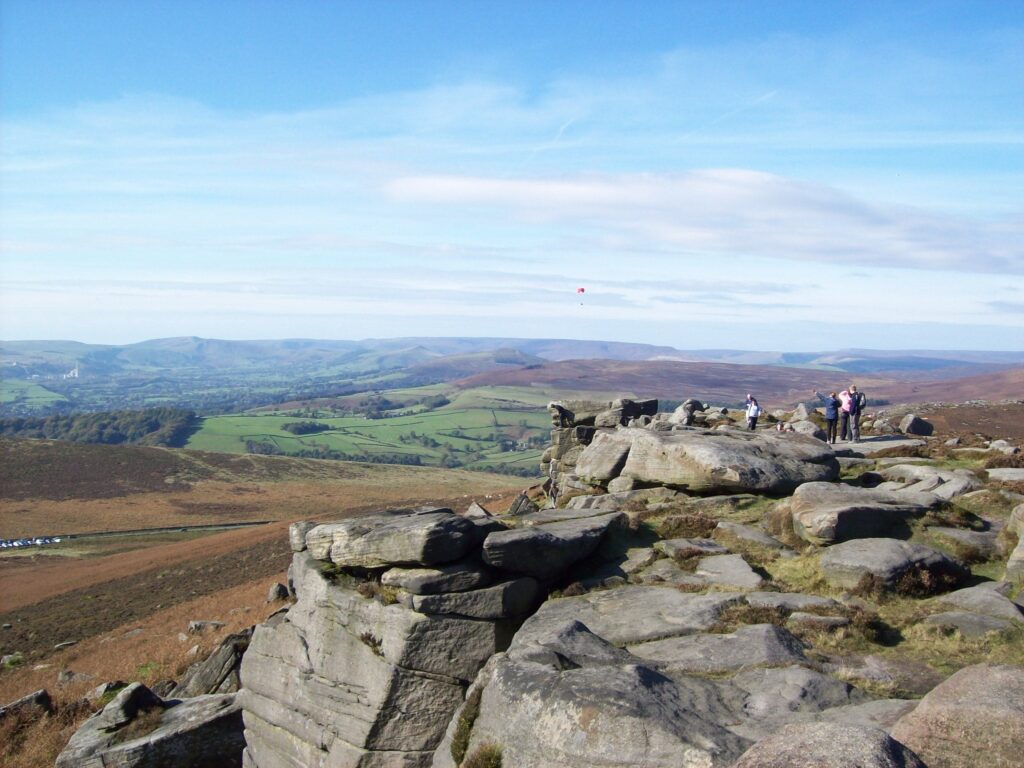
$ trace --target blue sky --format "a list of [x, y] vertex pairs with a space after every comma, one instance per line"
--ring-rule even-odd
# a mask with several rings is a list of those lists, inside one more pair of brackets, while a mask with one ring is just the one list
[[598, 338], [700, 348], [815, 350], [841, 347], [1023, 349], [1024, 332], [1024, 3], [865, 3], [200, 2], [0, 1], [0, 338], [59, 338], [120, 343], [173, 335], [245, 338], [465, 335]]

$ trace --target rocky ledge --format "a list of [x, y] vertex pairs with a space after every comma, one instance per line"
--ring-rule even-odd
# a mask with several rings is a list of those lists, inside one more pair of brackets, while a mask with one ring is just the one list
[[117, 697], [73, 743], [72, 759], [105, 760], [96, 765], [132, 765], [124, 728], [136, 697], [155, 714], [151, 729], [164, 743], [181, 742], [190, 710], [237, 728], [222, 764], [262, 768], [495, 767], [526, 768], [850, 766], [967, 767], [982, 753], [987, 766], [1017, 766], [1024, 751], [1024, 610], [1022, 604], [1024, 501], [982, 473], [923, 457], [918, 443], [913, 456], [873, 458], [871, 444], [851, 457], [801, 433], [749, 433], [728, 426], [712, 408], [665, 418], [646, 402], [554, 403], [553, 445], [544, 458], [549, 480], [497, 518], [476, 504], [461, 512], [440, 508], [392, 511], [330, 524], [298, 523], [291, 527], [290, 605], [256, 628], [241, 659], [239, 693], [166, 702], [137, 691]]

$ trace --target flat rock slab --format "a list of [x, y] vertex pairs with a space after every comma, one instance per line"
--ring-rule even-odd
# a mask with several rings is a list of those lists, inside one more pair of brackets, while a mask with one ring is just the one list
[[478, 542], [477, 528], [471, 520], [457, 515], [448, 509], [421, 514], [405, 512], [388, 513], [355, 518], [337, 523], [317, 525], [306, 533], [306, 545], [313, 558], [320, 560], [327, 560], [344, 567], [376, 568], [391, 565], [431, 565], [459, 560]]
[[776, 435], [735, 431], [686, 430], [668, 433], [643, 429], [628, 428], [598, 434], [591, 445], [584, 449], [576, 466], [577, 476], [599, 485], [621, 475], [639, 482], [660, 484], [703, 494], [745, 492], [780, 494], [789, 492], [802, 483], [836, 479], [839, 468], [831, 449], [819, 441], [799, 435]]
[[705, 580], [708, 584], [751, 590], [759, 588], [764, 584], [764, 579], [754, 571], [741, 555], [734, 554], [727, 555], [714, 555], [706, 557], [700, 559], [694, 575]]
[[759, 741], [733, 764], [733, 768], [849, 768], [854, 765], [860, 768], [927, 768], [914, 752], [891, 737], [881, 729], [824, 722], [789, 724], [773, 735]]
[[940, 500], [932, 494], [899, 492], [862, 488], [841, 484], [817, 482], [805, 484], [796, 489], [788, 503], [792, 516], [794, 531], [803, 539], [819, 546], [852, 539], [877, 537], [893, 531], [911, 518], [918, 517], [940, 504]]
[[730, 550], [711, 539], [701, 538], [677, 538], [658, 541], [654, 545], [655, 550], [669, 557], [687, 558], [699, 555], [728, 554]]
[[626, 524], [627, 516], [622, 513], [608, 513], [597, 516], [499, 531], [489, 534], [483, 544], [483, 560], [489, 565], [509, 572], [527, 575], [542, 579], [552, 577], [563, 572], [574, 563], [589, 555], [596, 549], [605, 533], [613, 527]]
[[987, 768], [1009, 768], [1020, 765], [1024, 747], [1024, 669], [1007, 665], [981, 664], [962, 669], [937, 686], [923, 698], [916, 709], [899, 720], [891, 731], [893, 737], [912, 749], [932, 768], [983, 765]]
[[673, 558], [663, 558], [654, 562], [649, 566], [634, 574], [631, 580], [637, 583], [650, 585], [667, 584], [704, 589], [708, 584], [704, 578], [695, 576], [693, 571], [682, 568]]
[[662, 487], [602, 494], [577, 496], [569, 500], [566, 505], [566, 509], [573, 510], [583, 510], [618, 511], [627, 504], [634, 505], [640, 503], [650, 504], [670, 501], [681, 496], [678, 492]]
[[[516, 527], [522, 527], [562, 522], [597, 517], [619, 511], [618, 504], [603, 504], [579, 508], [573, 507], [544, 509], [516, 518]], [[576, 497], [598, 499], [605, 498], [606, 496]]]
[[716, 527], [717, 531], [740, 540], [770, 549], [782, 550], [787, 548], [782, 542], [759, 529], [751, 526], [721, 520]]
[[794, 611], [805, 611], [809, 609], [838, 609], [841, 605], [836, 601], [830, 598], [800, 593], [753, 592], [746, 595], [746, 601], [750, 606], [758, 608], [770, 608]]
[[657, 664], [658, 668], [670, 674], [687, 673], [703, 674], [732, 672], [755, 667], [800, 664], [806, 662], [803, 643], [786, 630], [771, 624], [744, 626], [729, 634], [701, 634], [664, 639], [629, 646], [630, 653]]
[[842, 447], [847, 449], [851, 456], [860, 458], [869, 457], [877, 452], [894, 448], [907, 449], [919, 447], [926, 444], [925, 440], [910, 438], [868, 437], [863, 439], [858, 443], [845, 443]]
[[1010, 592], [1010, 584], [988, 584], [957, 590], [933, 599], [937, 603], [954, 607], [961, 610], [1011, 621], [1024, 622], [1024, 613], [1019, 605], [1008, 598], [1003, 592]]
[[480, 589], [490, 583], [492, 578], [489, 572], [478, 561], [464, 561], [431, 568], [391, 568], [380, 577], [383, 584], [403, 589], [415, 595], [427, 595]]
[[753, 719], [777, 721], [793, 712], [820, 712], [831, 708], [859, 703], [868, 697], [850, 684], [806, 667], [801, 663], [796, 665], [757, 668], [741, 671], [730, 681], [744, 692], [743, 711]]
[[419, 613], [455, 615], [478, 619], [496, 619], [521, 617], [530, 612], [536, 603], [539, 591], [537, 581], [529, 576], [483, 589], [443, 594], [421, 595], [412, 595], [412, 608]]
[[1002, 482], [1024, 482], [1024, 468], [991, 468], [986, 471], [990, 480]]
[[960, 632], [964, 637], [979, 638], [991, 632], [1000, 632], [1009, 628], [1013, 625], [1008, 620], [980, 614], [963, 611], [950, 611], [929, 616], [924, 619], [922, 623], [947, 629], [954, 629]]
[[975, 531], [967, 529], [937, 526], [928, 529], [931, 534], [945, 540], [949, 543], [971, 550], [975, 550], [978, 554], [987, 559], [991, 559], [998, 554], [998, 531], [994, 530], [984, 531]]
[[865, 576], [874, 577], [879, 585], [889, 589], [896, 587], [902, 578], [918, 572], [925, 572], [936, 585], [936, 592], [966, 577], [967, 569], [957, 560], [929, 547], [899, 540], [882, 538], [852, 540], [832, 546], [823, 553], [820, 560], [821, 567], [827, 581], [833, 585], [848, 588], [855, 588]]
[[639, 586], [632, 585], [606, 591], [589, 593], [582, 596], [549, 600], [524, 624], [517, 635], [527, 639], [534, 633], [548, 632], [553, 625], [562, 625], [571, 620], [580, 621], [596, 635], [617, 646], [629, 645], [657, 639], [692, 634], [705, 631], [715, 624], [725, 607], [742, 602], [742, 596], [722, 593], [707, 594], [683, 593], [671, 587]]

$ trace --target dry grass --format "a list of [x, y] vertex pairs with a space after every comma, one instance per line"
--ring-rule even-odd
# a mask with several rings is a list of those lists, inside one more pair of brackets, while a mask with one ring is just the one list
[[1024, 468], [1024, 452], [1020, 452], [1015, 454], [1009, 455], [1002, 454], [989, 457], [984, 463], [984, 468]]
[[502, 750], [499, 745], [491, 743], [487, 743], [480, 746], [461, 764], [461, 768], [502, 768]]
[[[96, 706], [85, 707], [79, 703], [88, 692], [103, 682], [116, 680], [139, 681], [151, 686], [161, 679], [176, 679], [197, 659], [186, 656], [194, 644], [200, 645], [199, 659], [208, 655], [225, 636], [265, 620], [280, 604], [267, 605], [264, 601], [269, 582], [260, 580], [151, 614], [146, 620], [124, 626], [54, 654], [45, 663], [4, 671], [0, 676], [0, 702], [8, 702], [40, 688], [50, 690], [57, 714], [31, 724], [4, 723], [0, 737], [0, 763], [7, 768], [40, 768], [52, 766], [57, 755], [80, 724]], [[188, 621], [196, 618], [216, 619], [225, 623], [225, 627], [201, 636], [189, 635], [182, 641], [177, 635], [187, 632]], [[57, 688], [56, 677], [63, 668], [90, 675], [94, 678]]]

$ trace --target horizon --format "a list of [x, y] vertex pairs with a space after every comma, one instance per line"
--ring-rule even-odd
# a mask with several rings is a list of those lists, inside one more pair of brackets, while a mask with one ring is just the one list
[[853, 347], [882, 351], [1021, 351], [1024, 342], [1024, 4], [782, 2], [764, 8], [748, 3], [496, 3], [219, 3], [5, 0], [0, 9], [0, 335], [11, 340], [67, 340], [116, 345], [176, 336], [252, 340], [432, 337], [557, 338], [663, 345], [677, 349], [809, 352]]
[[190, 335], [148, 338], [124, 343], [104, 342], [89, 342], [68, 338], [8, 339], [0, 338], [0, 344], [22, 344], [65, 343], [104, 347], [125, 347], [150, 343], [182, 340], [213, 341], [232, 343], [273, 343], [296, 342], [324, 343], [341, 342], [354, 343], [397, 341], [424, 342], [448, 340], [492, 340], [496, 342], [536, 342], [540, 341], [591, 344], [616, 344], [657, 347], [665, 347], [679, 353], [719, 353], [728, 352], [758, 354], [877, 354], [900, 353], [911, 355], [924, 353], [967, 354], [1024, 354], [1024, 348], [916, 348], [850, 347], [810, 348], [806, 349], [717, 347], [697, 347], [683, 348], [662, 344], [604, 339], [579, 339], [563, 337], [491, 336], [372, 336], [356, 338], [327, 337], [231, 338]]

